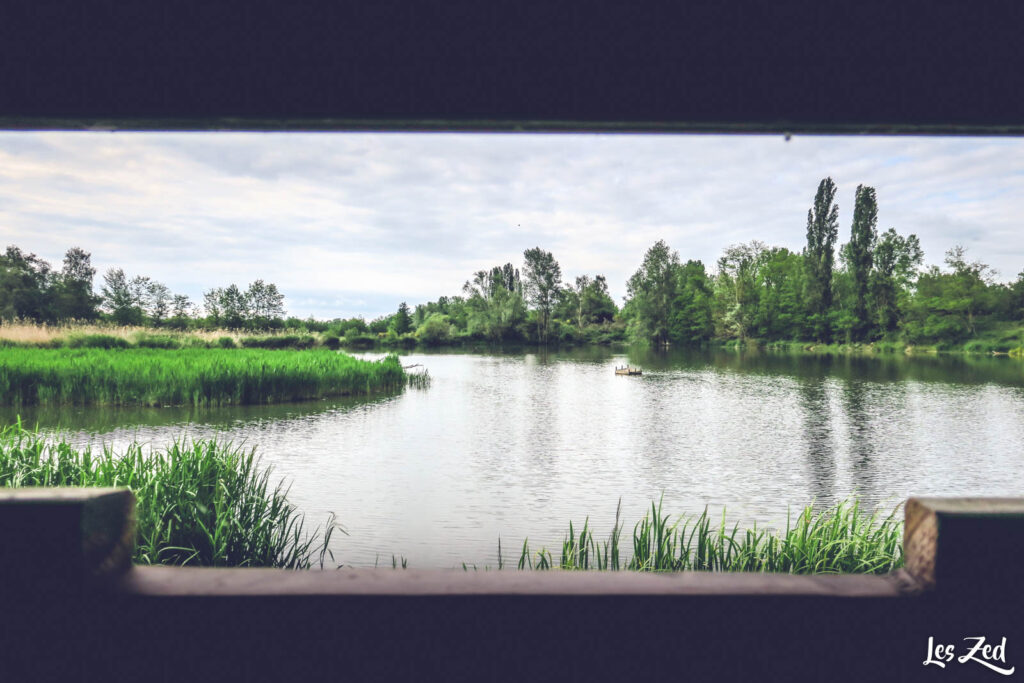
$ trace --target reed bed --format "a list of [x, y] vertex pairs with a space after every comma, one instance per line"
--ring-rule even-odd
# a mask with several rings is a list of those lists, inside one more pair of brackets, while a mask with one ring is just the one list
[[253, 349], [108, 349], [86, 348], [68, 349], [0, 348], [0, 405], [91, 405], [152, 406], [178, 405], [211, 406], [284, 402], [347, 395], [361, 395], [400, 389], [409, 381], [396, 355], [376, 361], [359, 360], [345, 354], [323, 350], [298, 351]]
[[[625, 570], [650, 572], [703, 571], [777, 572], [799, 574], [887, 573], [903, 566], [902, 525], [895, 509], [889, 514], [864, 514], [857, 499], [817, 511], [810, 504], [793, 519], [787, 516], [785, 529], [776, 531], [755, 527], [741, 530], [738, 524], [727, 525], [724, 511], [720, 522], [712, 522], [707, 510], [696, 516], [684, 516], [673, 520], [662, 512], [661, 502], [652, 503], [651, 510], [633, 527], [631, 556], [627, 561], [618, 512], [614, 527], [606, 540], [597, 541], [587, 519], [581, 528], [570, 523], [558, 561], [546, 548], [531, 554], [528, 541], [524, 541], [518, 564], [518, 569]], [[504, 565], [499, 543], [499, 567]]]
[[328, 548], [333, 531], [340, 529], [331, 516], [324, 525], [307, 532], [304, 517], [288, 499], [283, 483], [270, 487], [271, 468], [262, 468], [254, 452], [214, 440], [177, 441], [164, 450], [149, 450], [135, 443], [119, 454], [104, 446], [101, 450], [77, 449], [58, 437], [45, 437], [16, 425], [0, 429], [0, 486], [117, 486], [130, 488], [136, 496], [137, 538], [134, 563], [209, 566], [260, 566], [299, 569], [321, 566], [332, 556]]
[[162, 328], [157, 333], [154, 328], [138, 326], [124, 326], [75, 322], [51, 325], [17, 321], [2, 321], [0, 325], [0, 342], [6, 342], [17, 345], [57, 347], [66, 345], [68, 339], [97, 336], [117, 337], [133, 345], [140, 339], [156, 335], [177, 340], [181, 346], [187, 346], [195, 341], [214, 344], [219, 337], [229, 336], [236, 340], [240, 336], [238, 332], [222, 329], [207, 330], [199, 329], [185, 331]]

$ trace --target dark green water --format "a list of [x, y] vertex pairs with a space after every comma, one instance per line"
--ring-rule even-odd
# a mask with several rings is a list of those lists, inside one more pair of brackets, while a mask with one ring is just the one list
[[[214, 435], [255, 446], [292, 485], [292, 496], [316, 521], [335, 511], [351, 535], [338, 537], [334, 554], [347, 565], [390, 564], [392, 553], [408, 557], [410, 566], [427, 567], [496, 564], [497, 538], [512, 556], [528, 535], [532, 548], [558, 546], [570, 518], [610, 529], [620, 495], [628, 527], [663, 493], [666, 512], [680, 513], [727, 507], [730, 520], [783, 525], [787, 511], [815, 500], [824, 505], [857, 492], [867, 504], [893, 505], [910, 495], [1024, 495], [1024, 362], [1002, 357], [813, 356], [722, 351], [618, 352], [596, 348], [566, 352], [410, 355], [402, 362], [424, 364], [433, 378], [430, 388], [367, 400], [203, 410], [171, 409], [23, 411], [23, 421], [71, 431], [77, 441], [122, 443], [134, 438], [160, 445], [183, 434]], [[645, 369], [642, 377], [614, 376], [613, 367], [627, 362]]]

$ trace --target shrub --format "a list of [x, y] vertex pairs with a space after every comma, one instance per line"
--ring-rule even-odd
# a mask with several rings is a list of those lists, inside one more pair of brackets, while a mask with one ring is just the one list
[[416, 336], [419, 342], [427, 346], [435, 346], [445, 344], [451, 341], [452, 335], [452, 326], [447, 316], [439, 313], [434, 313], [428, 317], [416, 332]]
[[177, 349], [182, 347], [181, 342], [176, 338], [169, 335], [160, 335], [141, 333], [136, 336], [136, 346], [143, 348], [166, 349]]
[[67, 338], [66, 345], [69, 348], [126, 349], [131, 346], [127, 340], [118, 336], [102, 334], [88, 334], [84, 335], [72, 335]]
[[241, 340], [241, 345], [246, 348], [279, 349], [309, 349], [317, 342], [313, 336], [285, 335], [279, 336], [253, 337], [243, 337]]
[[376, 345], [377, 341], [376, 335], [367, 333], [353, 333], [350, 331], [344, 338], [344, 345], [351, 348], [364, 349], [372, 348]]
[[234, 349], [238, 347], [233, 337], [227, 336], [222, 336], [217, 339], [216, 343], [217, 347], [225, 349]]

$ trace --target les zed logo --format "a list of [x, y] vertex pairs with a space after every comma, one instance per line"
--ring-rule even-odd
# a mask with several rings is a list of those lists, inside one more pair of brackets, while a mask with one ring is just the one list
[[[975, 637], [965, 637], [964, 641], [973, 641], [972, 645], [966, 653], [956, 658], [957, 663], [963, 664], [969, 661], [975, 662], [1000, 674], [1008, 676], [1014, 673], [1016, 667], [1005, 668], [1005, 658], [1006, 639], [1005, 635], [999, 645], [987, 644], [984, 635]], [[934, 644], [934, 637], [929, 637], [927, 658], [923, 661], [923, 665], [933, 664], [944, 669], [947, 663], [951, 663], [956, 655], [954, 644]], [[1000, 662], [1003, 666], [999, 666], [994, 662]]]

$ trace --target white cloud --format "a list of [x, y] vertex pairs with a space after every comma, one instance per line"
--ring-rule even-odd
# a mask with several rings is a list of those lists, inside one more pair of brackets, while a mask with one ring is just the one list
[[0, 238], [58, 263], [67, 247], [78, 245], [92, 251], [94, 264], [152, 276], [199, 301], [202, 289], [261, 278], [279, 284], [291, 314], [328, 317], [391, 312], [401, 300], [415, 303], [457, 293], [473, 271], [508, 261], [521, 265], [523, 250], [538, 245], [555, 253], [567, 281], [584, 272], [606, 274], [613, 294], [621, 302], [627, 280], [653, 241], [663, 238], [685, 258], [699, 258], [711, 267], [726, 245], [756, 239], [796, 249], [803, 245], [806, 213], [820, 178], [830, 174], [838, 183], [842, 240], [848, 229], [856, 184], [874, 185], [879, 195], [879, 227], [919, 234], [929, 262], [940, 263], [944, 250], [959, 242], [1010, 280], [1024, 268], [1024, 237], [1017, 222], [1024, 209], [1024, 142], [1013, 139], [836, 137], [721, 136], [369, 134], [107, 133], [0, 133]]

